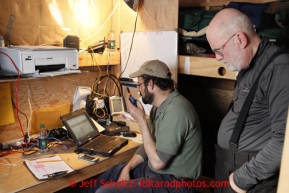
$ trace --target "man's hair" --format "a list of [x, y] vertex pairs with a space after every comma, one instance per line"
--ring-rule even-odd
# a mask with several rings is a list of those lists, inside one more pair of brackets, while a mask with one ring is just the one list
[[165, 91], [171, 89], [169, 90], [173, 90], [175, 86], [174, 81], [171, 79], [166, 79], [157, 77], [144, 74], [145, 75], [141, 75], [142, 79], [143, 78], [145, 86], [146, 85], [147, 85], [150, 79], [151, 80], [152, 80], [154, 84], [156, 84], [161, 90]]
[[219, 28], [219, 32], [225, 35], [226, 34], [229, 32], [233, 31], [242, 32], [248, 35], [248, 36], [252, 36], [255, 32], [254, 29], [253, 24], [249, 18], [248, 17], [248, 16], [243, 13], [238, 11], [238, 12], [233, 13], [232, 16], [235, 19], [229, 18], [228, 18], [220, 23]]

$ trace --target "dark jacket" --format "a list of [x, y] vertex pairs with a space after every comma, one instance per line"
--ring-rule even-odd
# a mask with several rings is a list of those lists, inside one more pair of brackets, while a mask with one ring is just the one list
[[[248, 189], [252, 186], [260, 181], [268, 178], [279, 171], [286, 125], [289, 99], [289, 54], [282, 54], [276, 58], [267, 68], [260, 79], [257, 91], [249, 112], [244, 129], [240, 137], [238, 151], [245, 152], [258, 152], [257, 156], [245, 164], [235, 172], [234, 179], [236, 185], [242, 189]], [[241, 80], [237, 83], [233, 98], [234, 102], [234, 106], [229, 111], [223, 120], [220, 127], [218, 135], [218, 144], [225, 149], [229, 149], [229, 141], [231, 137], [233, 129], [243, 104], [257, 76], [272, 54], [276, 52], [279, 48], [271, 43], [265, 37], [260, 44], [257, 52], [251, 62], [248, 68], [240, 72]]]

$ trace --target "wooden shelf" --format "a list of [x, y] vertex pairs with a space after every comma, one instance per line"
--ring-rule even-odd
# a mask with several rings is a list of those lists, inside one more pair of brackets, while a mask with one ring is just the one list
[[227, 5], [231, 2], [243, 2], [259, 4], [263, 3], [272, 2], [268, 0], [253, 0], [255, 1], [249, 0], [245, 0], [239, 1], [241, 0], [224, 1], [210, 1], [210, 0], [205, 2], [201, 1], [182, 0], [181, 0], [179, 2], [179, 7], [221, 7], [225, 5]]
[[178, 60], [179, 64], [178, 69], [179, 73], [186, 74], [210, 77], [228, 79], [235, 80], [236, 78], [236, 72], [233, 72], [225, 68], [223, 63], [219, 61], [218, 61], [214, 58], [210, 58], [191, 56], [186, 56], [180, 55]]
[[[79, 53], [78, 58], [79, 56], [79, 67], [84, 66], [88, 66], [105, 65], [119, 65], [120, 63], [120, 52], [116, 51], [117, 52], [106, 52], [106, 51], [102, 53]], [[93, 61], [92, 57], [93, 55], [94, 59]]]

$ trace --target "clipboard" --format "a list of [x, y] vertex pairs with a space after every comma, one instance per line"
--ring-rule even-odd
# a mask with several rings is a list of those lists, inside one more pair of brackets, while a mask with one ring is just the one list
[[46, 180], [58, 178], [71, 173], [75, 171], [65, 162], [57, 155], [56, 155], [52, 157], [38, 159], [32, 160], [25, 160], [24, 162], [25, 164], [34, 176], [39, 180]]

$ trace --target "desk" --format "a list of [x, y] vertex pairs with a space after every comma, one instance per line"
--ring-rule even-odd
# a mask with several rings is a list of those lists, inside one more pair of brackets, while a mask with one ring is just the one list
[[[89, 163], [78, 159], [78, 155], [74, 151], [75, 147], [70, 148], [67, 152], [58, 152], [57, 154], [72, 168], [77, 171], [73, 173], [59, 178], [46, 181], [38, 181], [24, 164], [25, 163], [20, 164], [17, 166], [6, 166], [0, 165], [0, 193], [15, 192], [54, 192], [69, 186], [72, 182], [76, 183], [101, 173], [107, 170], [118, 163], [125, 162], [129, 161], [138, 147], [139, 147], [140, 143], [129, 140], [129, 143], [120, 150], [114, 155], [108, 158], [99, 156], [100, 161], [94, 164]], [[11, 154], [11, 156], [20, 156], [20, 154]]]

